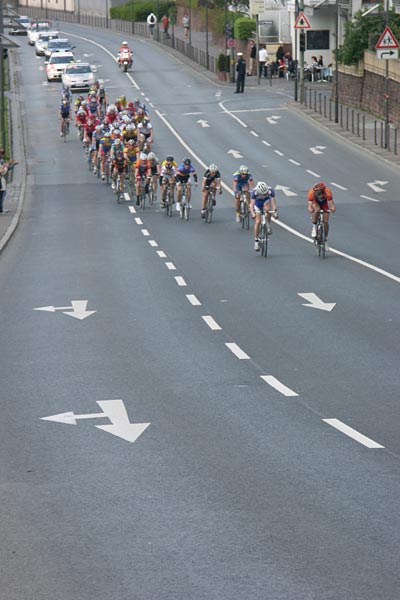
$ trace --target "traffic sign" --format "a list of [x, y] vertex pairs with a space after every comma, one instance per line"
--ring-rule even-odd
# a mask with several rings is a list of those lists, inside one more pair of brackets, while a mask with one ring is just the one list
[[307, 18], [303, 12], [300, 12], [295, 22], [294, 27], [296, 29], [303, 29], [301, 30], [307, 29], [311, 29], [311, 25]]
[[236, 43], [235, 39], [228, 39], [227, 42], [227, 46], [230, 48], [234, 48], [236, 44]]
[[384, 50], [385, 49], [380, 49], [376, 50], [376, 55], [378, 59], [390, 60], [391, 59], [398, 59], [399, 57], [399, 48], [391, 49], [392, 48]]
[[399, 44], [396, 38], [390, 28], [391, 27], [386, 27], [379, 40], [376, 46], [376, 49], [388, 49], [393, 48], [391, 49], [399, 48]]

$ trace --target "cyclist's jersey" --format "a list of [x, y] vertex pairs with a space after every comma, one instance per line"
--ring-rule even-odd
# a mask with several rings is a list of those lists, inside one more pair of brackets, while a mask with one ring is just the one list
[[158, 173], [158, 164], [159, 166], [158, 160], [154, 159], [152, 160], [148, 160], [148, 164], [152, 174], [155, 175]]
[[87, 116], [86, 114], [84, 115], [77, 115], [76, 118], [76, 124], [79, 125], [85, 125], [87, 120]]
[[239, 184], [244, 185], [242, 184], [247, 184], [251, 181], [253, 181], [253, 177], [250, 173], [242, 174], [238, 171], [236, 172], [235, 172], [233, 176], [234, 178], [234, 182], [236, 182]]
[[[174, 162], [173, 160], [172, 165], [175, 169], [176, 171], [178, 167], [178, 165], [175, 160]], [[163, 160], [165, 161], [162, 161], [161, 168], [165, 167], [167, 164], [167, 160]]]
[[135, 162], [136, 161], [136, 157], [138, 150], [139, 150], [137, 146], [131, 145], [126, 145], [124, 148], [124, 152], [125, 156], [130, 162], [131, 164]]
[[92, 136], [95, 130], [97, 125], [99, 125], [99, 121], [94, 121], [89, 123], [87, 122], [84, 126], [84, 130], [88, 135]]
[[326, 209], [329, 201], [333, 200], [333, 195], [331, 190], [329, 188], [325, 187], [325, 189], [319, 198], [316, 194], [313, 189], [310, 190], [308, 194], [308, 200], [309, 202], [318, 203]]
[[102, 103], [105, 101], [106, 95], [106, 90], [104, 89], [99, 89], [97, 93], [97, 98], [98, 102]]
[[88, 105], [90, 114], [97, 115], [98, 109], [98, 105], [99, 107], [97, 100], [93, 101], [90, 101]]
[[251, 199], [255, 202], [255, 206], [259, 209], [262, 210], [265, 204], [271, 202], [271, 198], [275, 198], [275, 193], [274, 189], [269, 187], [268, 190], [269, 191], [265, 194], [261, 194], [259, 193], [254, 189], [251, 194]]
[[118, 120], [118, 116], [117, 112], [113, 113], [107, 113], [106, 118], [109, 124], [113, 124], [114, 122]]
[[112, 165], [119, 171], [123, 171], [126, 166], [126, 160], [123, 154], [124, 153], [119, 152], [118, 154], [114, 156]]
[[127, 142], [130, 140], [134, 140], [137, 141], [137, 132], [135, 129], [131, 131], [122, 130], [124, 131], [122, 133], [124, 141]]
[[137, 129], [139, 134], [146, 136], [144, 137], [149, 137], [151, 134], [152, 130], [152, 126], [149, 122], [146, 127], [145, 125], [144, 127], [143, 123], [139, 123]]
[[70, 105], [65, 105], [61, 104], [60, 109], [60, 111], [62, 118], [69, 118], [70, 114]]
[[161, 168], [161, 173], [160, 173], [162, 177], [167, 178], [175, 177], [177, 173], [177, 169], [175, 165], [173, 163], [170, 167], [163, 163], [163, 165]]
[[151, 166], [150, 162], [146, 160], [144, 161], [143, 161], [139, 159], [136, 163], [136, 169], [139, 174], [140, 175], [148, 173], [151, 171]]
[[177, 171], [177, 177], [179, 181], [183, 182], [187, 182], [192, 174], [195, 178], [196, 180], [197, 176], [196, 171], [192, 165], [187, 165], [183, 163], [181, 163], [178, 168]]
[[205, 186], [208, 186], [213, 182], [220, 179], [220, 173], [218, 170], [215, 172], [211, 173], [209, 169], [208, 168], [205, 172], [203, 177]]
[[101, 151], [105, 154], [109, 153], [111, 149], [112, 145], [112, 141], [111, 138], [102, 137], [100, 141], [100, 145]]

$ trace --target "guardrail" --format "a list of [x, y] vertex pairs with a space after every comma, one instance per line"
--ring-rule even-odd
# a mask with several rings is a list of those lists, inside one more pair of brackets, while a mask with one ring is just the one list
[[34, 20], [51, 20], [56, 28], [59, 22], [75, 23], [100, 28], [109, 29], [113, 31], [134, 35], [145, 38], [152, 39], [161, 44], [171, 47], [211, 72], [216, 73], [216, 57], [207, 53], [202, 49], [195, 47], [175, 36], [173, 31], [168, 37], [158, 28], [156, 28], [152, 37], [146, 23], [141, 23], [92, 15], [52, 10], [48, 9], [39, 9], [25, 6], [19, 8], [28, 16]]

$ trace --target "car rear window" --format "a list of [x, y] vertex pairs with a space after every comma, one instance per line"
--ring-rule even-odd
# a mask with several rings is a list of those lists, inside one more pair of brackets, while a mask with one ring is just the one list
[[86, 65], [80, 65], [76, 64], [76, 65], [68, 67], [66, 72], [69, 74], [86, 73], [90, 73], [91, 71], [91, 67]]
[[59, 56], [55, 56], [51, 58], [51, 64], [65, 64], [69, 63], [74, 62], [74, 58], [71, 56], [72, 57]]

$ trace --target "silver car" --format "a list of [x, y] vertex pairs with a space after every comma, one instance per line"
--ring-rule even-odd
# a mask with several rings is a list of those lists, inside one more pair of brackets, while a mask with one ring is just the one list
[[40, 32], [38, 39], [35, 43], [35, 50], [37, 56], [44, 56], [49, 41], [55, 39], [59, 38], [58, 32], [54, 31], [47, 32]]
[[49, 41], [47, 47], [45, 51], [45, 57], [47, 61], [54, 52], [72, 52], [75, 47], [71, 45], [70, 41], [67, 39], [63, 39], [60, 38]]
[[62, 83], [64, 87], [69, 87], [71, 91], [88, 90], [92, 87], [95, 81], [94, 73], [90, 64], [86, 63], [76, 63], [68, 66], [65, 69], [62, 76]]

